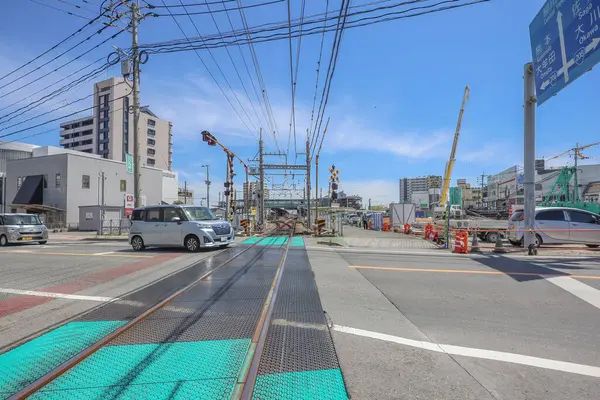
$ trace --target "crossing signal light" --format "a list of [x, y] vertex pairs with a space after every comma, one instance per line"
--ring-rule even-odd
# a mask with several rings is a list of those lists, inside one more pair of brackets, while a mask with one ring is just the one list
[[334, 182], [331, 185], [331, 187], [333, 191], [337, 191], [338, 189], [338, 184]]
[[209, 146], [216, 146], [217, 142], [215, 137], [207, 131], [202, 131], [201, 133], [203, 141], [208, 143]]

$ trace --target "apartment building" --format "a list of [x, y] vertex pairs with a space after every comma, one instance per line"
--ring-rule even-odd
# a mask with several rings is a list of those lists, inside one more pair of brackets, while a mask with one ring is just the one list
[[431, 176], [411, 178], [401, 178], [399, 181], [399, 201], [402, 203], [411, 203], [413, 193], [418, 193], [429, 192], [430, 189], [437, 189], [441, 187], [442, 177], [440, 176], [435, 176], [431, 175]]
[[[249, 183], [250, 187], [250, 200], [255, 201], [257, 198], [259, 188], [260, 190], [260, 186], [259, 182], [251, 182]], [[243, 199], [244, 203], [247, 199], [248, 193], [248, 187], [246, 183], [244, 183], [243, 186]], [[264, 194], [264, 199], [269, 201], [270, 197], [270, 192], [265, 183], [263, 192]]]
[[[91, 116], [61, 123], [61, 145], [66, 149], [85, 152], [100, 155], [102, 158], [125, 162], [127, 153], [133, 154], [133, 115], [130, 108], [133, 104], [130, 85], [122, 78], [111, 78], [94, 84], [94, 112]], [[139, 122], [139, 153], [141, 165], [166, 170], [172, 170], [172, 124], [168, 121], [161, 119], [147, 107], [141, 107]]]
[[189, 188], [183, 187], [179, 187], [178, 190], [178, 203], [182, 204], [186, 204], [193, 205], [194, 203], [194, 190]]

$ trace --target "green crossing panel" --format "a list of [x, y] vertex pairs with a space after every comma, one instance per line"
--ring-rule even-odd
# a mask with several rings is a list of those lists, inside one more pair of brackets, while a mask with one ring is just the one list
[[5, 398], [9, 395], [19, 390], [104, 337], [125, 323], [127, 321], [100, 321], [98, 322], [70, 322], [1, 355], [0, 356], [0, 398]]
[[319, 400], [344, 400], [348, 399], [341, 371], [338, 369], [330, 369], [328, 370], [318, 370], [280, 373], [259, 375], [257, 378], [253, 395], [253, 399], [260, 400], [283, 400], [288, 399]]
[[292, 236], [291, 245], [293, 247], [304, 247], [305, 244], [303, 238], [298, 236], [294, 236], [293, 238]]
[[[256, 237], [248, 238], [240, 244], [248, 245], [257, 244], [258, 246], [279, 245], [283, 245], [287, 244], [288, 238], [287, 236], [277, 236], [273, 237], [269, 237], [263, 238]], [[290, 245], [293, 247], [303, 247], [305, 244], [303, 238], [298, 236], [293, 236]]]
[[260, 237], [252, 237], [243, 241], [241, 244], [244, 244], [249, 245], [254, 244], [258, 242], [263, 238]]
[[229, 399], [233, 392], [238, 374], [250, 344], [251, 339], [238, 339], [234, 340], [215, 340], [195, 342], [181, 342], [108, 346], [102, 348], [74, 368], [52, 382], [33, 398], [42, 399], [61, 399], [65, 398], [82, 399], [118, 398], [133, 399], [165, 399], [172, 398]]

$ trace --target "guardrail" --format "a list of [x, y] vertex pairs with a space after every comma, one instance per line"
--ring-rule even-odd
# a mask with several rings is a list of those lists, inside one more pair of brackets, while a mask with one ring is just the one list
[[110, 219], [101, 221], [101, 227], [99, 235], [107, 235], [112, 236], [125, 235], [129, 234], [131, 223], [129, 219]]

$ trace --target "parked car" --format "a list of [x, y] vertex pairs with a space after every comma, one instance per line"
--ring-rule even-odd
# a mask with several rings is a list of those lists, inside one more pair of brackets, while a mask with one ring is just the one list
[[223, 220], [219, 220], [209, 208], [205, 207], [182, 205], [158, 205], [136, 208], [133, 212], [129, 236], [129, 242], [134, 250], [140, 251], [148, 247], [184, 247], [190, 251], [197, 251], [201, 248], [220, 247], [227, 246], [235, 241], [235, 233], [230, 223]]
[[34, 214], [12, 213], [0, 214], [0, 246], [6, 246], [9, 244], [14, 244], [34, 242], [41, 244], [46, 244], [48, 240], [48, 229], [41, 221], [38, 215]]
[[[534, 229], [536, 233], [535, 245], [538, 247], [544, 244], [584, 244], [590, 247], [595, 248], [600, 246], [600, 216], [590, 212], [578, 209], [561, 207], [538, 207], [535, 211], [535, 224]], [[523, 245], [524, 227], [524, 211], [516, 211], [511, 217], [508, 222], [508, 238], [512, 245]]]

